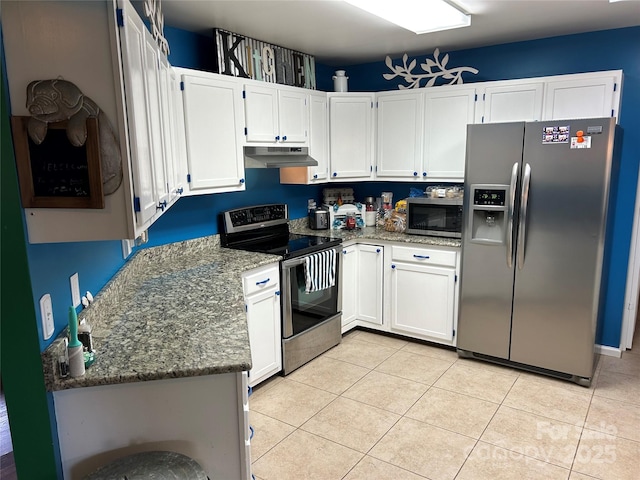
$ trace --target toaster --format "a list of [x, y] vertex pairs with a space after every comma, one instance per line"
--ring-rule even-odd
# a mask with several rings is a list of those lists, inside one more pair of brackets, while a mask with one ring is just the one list
[[321, 230], [329, 228], [329, 213], [328, 209], [324, 208], [317, 208], [309, 210], [309, 228], [313, 230]]

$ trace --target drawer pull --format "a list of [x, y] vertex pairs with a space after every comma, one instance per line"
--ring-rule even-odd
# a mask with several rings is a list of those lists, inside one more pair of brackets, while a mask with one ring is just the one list
[[270, 278], [268, 278], [262, 281], [256, 282], [256, 284], [257, 286], [266, 284], [267, 283], [270, 281]]
[[413, 257], [419, 259], [428, 259], [431, 257], [424, 255], [418, 255], [414, 254]]
[[250, 435], [249, 439], [251, 440], [253, 437], [255, 433], [254, 429], [250, 424], [249, 429], [250, 431]]
[[380, 253], [381, 250], [378, 248], [377, 250], [376, 248], [376, 253]]
[[393, 269], [397, 268], [396, 267], [396, 265], [392, 264], [391, 267]]

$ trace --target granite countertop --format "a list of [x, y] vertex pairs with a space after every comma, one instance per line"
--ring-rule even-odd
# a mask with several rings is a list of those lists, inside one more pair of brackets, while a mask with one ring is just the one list
[[251, 370], [251, 359], [241, 276], [243, 271], [280, 261], [279, 256], [233, 250], [220, 247], [218, 235], [138, 251], [96, 296], [93, 304], [79, 314], [79, 319], [86, 319], [91, 326], [96, 360], [81, 377], [60, 377], [57, 359], [64, 351], [64, 332], [42, 355], [46, 388], [50, 391], [72, 388], [244, 371]]
[[339, 230], [335, 229], [321, 230], [313, 230], [308, 228], [308, 218], [303, 218], [290, 221], [290, 230], [294, 233], [321, 236], [328, 236], [341, 238], [344, 242], [354, 240], [365, 240], [416, 244], [423, 245], [450, 247], [461, 247], [461, 239], [430, 236], [414, 235], [403, 233], [385, 231], [384, 229], [375, 227], [365, 227], [353, 230]]
[[[60, 377], [58, 360], [64, 353], [65, 330], [42, 354], [45, 383], [48, 391], [161, 379], [246, 371], [251, 369], [251, 357], [243, 295], [241, 273], [248, 270], [280, 261], [280, 256], [222, 248], [219, 244], [219, 236], [209, 237], [140, 250], [135, 254], [96, 296], [93, 304], [79, 314], [79, 320], [86, 319], [91, 326], [96, 360], [81, 377]], [[369, 227], [353, 230], [310, 230], [307, 217], [290, 221], [290, 230], [294, 233], [337, 237], [344, 241], [363, 240], [406, 243], [459, 248], [460, 240], [438, 237], [410, 235]]]

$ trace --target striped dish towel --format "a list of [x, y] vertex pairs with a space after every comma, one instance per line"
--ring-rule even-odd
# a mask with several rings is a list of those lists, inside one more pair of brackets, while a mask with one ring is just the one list
[[336, 262], [336, 252], [333, 248], [329, 250], [308, 255], [305, 259], [305, 292], [308, 293], [319, 291], [335, 286]]

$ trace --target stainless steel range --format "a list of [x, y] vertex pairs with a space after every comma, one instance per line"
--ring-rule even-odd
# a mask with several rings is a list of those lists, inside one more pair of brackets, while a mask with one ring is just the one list
[[341, 240], [325, 236], [298, 235], [289, 232], [287, 204], [267, 204], [236, 209], [221, 213], [219, 229], [222, 246], [230, 248], [281, 255], [283, 258], [280, 271], [281, 295], [283, 370], [286, 375], [337, 344], [341, 342], [341, 298], [340, 289], [342, 270], [339, 253]]

